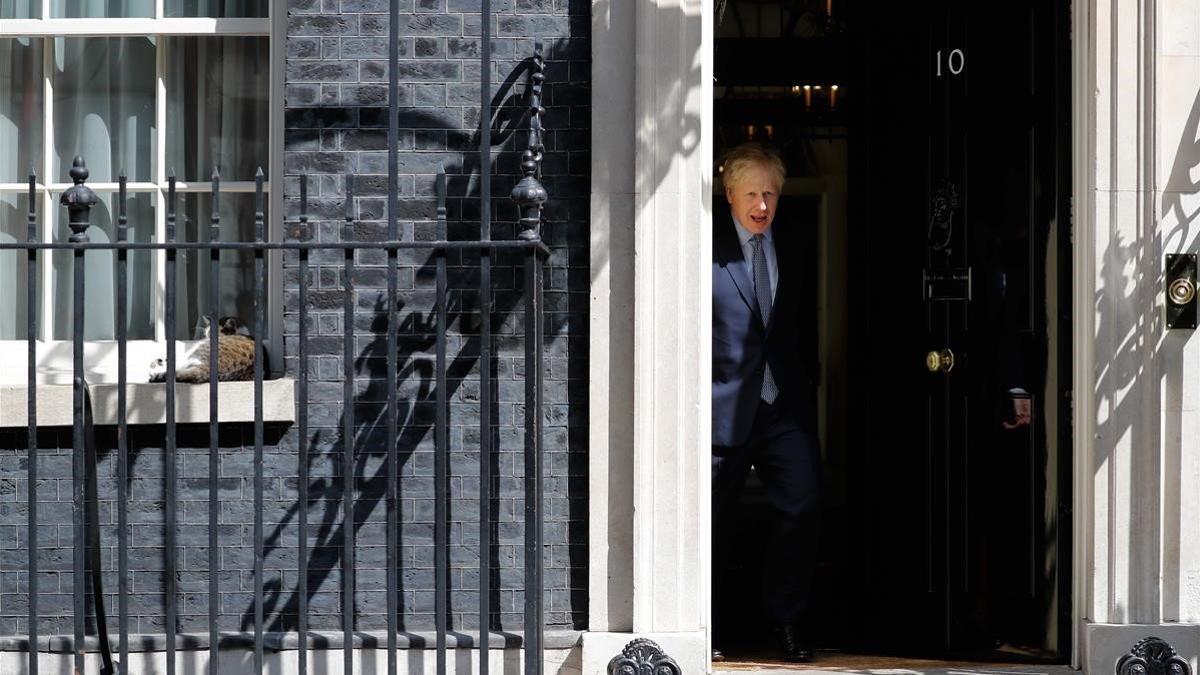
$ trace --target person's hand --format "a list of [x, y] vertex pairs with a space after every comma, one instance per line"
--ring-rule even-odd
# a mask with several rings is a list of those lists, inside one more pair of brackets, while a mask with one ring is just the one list
[[1024, 396], [1010, 396], [1009, 399], [1011, 406], [1011, 414], [1010, 418], [1002, 420], [1001, 425], [1004, 430], [1010, 431], [1029, 426], [1031, 422], [1031, 398]]

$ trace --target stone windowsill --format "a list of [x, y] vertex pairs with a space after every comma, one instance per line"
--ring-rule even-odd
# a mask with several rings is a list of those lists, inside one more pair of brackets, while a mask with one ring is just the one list
[[[127, 423], [141, 425], [164, 424], [166, 391], [164, 383], [126, 383]], [[37, 423], [39, 427], [73, 426], [72, 386], [68, 383], [38, 383], [37, 388]], [[218, 421], [223, 422], [254, 422], [254, 383], [250, 381], [219, 382], [218, 391]], [[263, 418], [265, 422], [293, 422], [295, 418], [294, 382], [290, 377], [263, 381]], [[209, 383], [199, 384], [176, 384], [176, 423], [207, 423], [209, 419]], [[0, 384], [0, 428], [27, 427], [27, 387], [24, 383], [14, 384]], [[115, 425], [118, 421], [118, 385], [114, 383], [89, 384], [95, 425]]]

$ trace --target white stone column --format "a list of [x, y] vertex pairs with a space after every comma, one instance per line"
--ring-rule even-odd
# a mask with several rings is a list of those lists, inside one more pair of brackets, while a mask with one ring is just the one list
[[583, 655], [585, 674], [604, 672], [607, 663], [635, 636], [653, 639], [690, 674], [707, 668], [708, 653], [710, 457], [711, 223], [712, 0], [593, 0], [592, 145], [592, 295], [590, 333], [590, 614]]
[[[1193, 330], [1163, 330], [1160, 349], [1161, 446], [1162, 522], [1161, 602], [1163, 622], [1200, 623], [1200, 536], [1200, 341]], [[1157, 237], [1162, 253], [1196, 253], [1200, 248], [1200, 144], [1200, 1], [1160, 0], [1155, 66], [1155, 188], [1154, 203], [1158, 226]], [[1200, 633], [1196, 633], [1195, 648], [1200, 648]]]
[[1194, 664], [1200, 642], [1200, 539], [1196, 527], [1200, 514], [1196, 479], [1200, 473], [1200, 351], [1191, 331], [1167, 331], [1163, 321], [1163, 261], [1166, 253], [1196, 252], [1198, 172], [1197, 127], [1200, 117], [1200, 6], [1193, 0], [1086, 0], [1074, 6], [1075, 187], [1076, 447], [1076, 611], [1082, 619], [1078, 636], [1081, 664], [1091, 673], [1111, 673], [1116, 659], [1149, 634], [1165, 638]]

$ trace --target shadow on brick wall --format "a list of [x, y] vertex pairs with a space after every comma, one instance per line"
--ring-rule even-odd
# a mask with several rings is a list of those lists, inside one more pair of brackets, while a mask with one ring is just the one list
[[[586, 278], [570, 280], [568, 238], [581, 237], [586, 266], [586, 220], [555, 207], [556, 196], [552, 175], [543, 235], [554, 252], [546, 270], [546, 422], [547, 623], [583, 628], [586, 623], [586, 458], [580, 449], [586, 442], [586, 361], [565, 343], [582, 335], [583, 327], [568, 325], [586, 314]], [[435, 259], [431, 256], [414, 267], [412, 287], [401, 291], [395, 302], [400, 337], [397, 364], [400, 491], [397, 510], [401, 528], [398, 603], [401, 629], [432, 627], [434, 574], [432, 562], [432, 435], [437, 397], [434, 356], [436, 316], [432, 303]], [[523, 397], [523, 256], [500, 251], [493, 256], [492, 363], [492, 440], [491, 541], [491, 629], [521, 628], [523, 546], [521, 472]], [[445, 484], [451, 501], [450, 608], [454, 628], [477, 628], [477, 589], [478, 471], [478, 443], [479, 295], [480, 263], [468, 254], [450, 253], [447, 258], [449, 284], [447, 397], [451, 410], [451, 468]], [[385, 626], [385, 566], [373, 567], [381, 555], [386, 496], [387, 292], [358, 286], [360, 309], [371, 291], [377, 290], [370, 313], [358, 311], [355, 321], [359, 339], [370, 336], [355, 360], [354, 435], [356, 492], [352, 535], [357, 544], [356, 614], [359, 629]], [[310, 534], [307, 588], [285, 588], [281, 576], [270, 580], [264, 604], [267, 631], [296, 631], [301, 593], [307, 594], [310, 607], [319, 605], [318, 596], [339, 588], [346, 523], [340, 516], [345, 480], [334, 474], [309, 483]], [[501, 153], [493, 173], [493, 238], [516, 237], [516, 212], [506, 199], [518, 176], [519, 153], [527, 144], [528, 97], [524, 84], [534, 62], [527, 58], [508, 74], [492, 102], [492, 144]], [[450, 240], [479, 238], [478, 133], [449, 128], [439, 116], [404, 110], [403, 126], [446, 130], [446, 147], [463, 151], [461, 165], [447, 165]], [[340, 468], [345, 441], [343, 418], [308, 437], [310, 471], [322, 460]], [[411, 220], [415, 239], [433, 239], [434, 198], [428, 197], [415, 213], [400, 212], [399, 219]], [[302, 505], [297, 501], [268, 532], [266, 558], [279, 550]], [[361, 108], [358, 117], [386, 119], [386, 108]], [[241, 630], [253, 627], [254, 609], [252, 602], [242, 613]], [[382, 214], [364, 214], [371, 206], [359, 202], [359, 217], [387, 218]], [[367, 551], [362, 542], [376, 533], [380, 546]], [[379, 195], [370, 191], [360, 196], [356, 179], [356, 198], [369, 200]], [[566, 560], [555, 554], [560, 533]], [[345, 207], [326, 209], [329, 222]], [[567, 219], [575, 220], [578, 231], [567, 233]], [[386, 264], [386, 253], [372, 263]], [[407, 503], [416, 513], [402, 512]]]

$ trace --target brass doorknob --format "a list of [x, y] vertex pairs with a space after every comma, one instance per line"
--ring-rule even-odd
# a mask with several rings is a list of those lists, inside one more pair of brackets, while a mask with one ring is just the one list
[[954, 353], [948, 348], [940, 350], [933, 350], [928, 352], [926, 356], [926, 366], [930, 372], [936, 372], [949, 373], [952, 369], [954, 365]]

